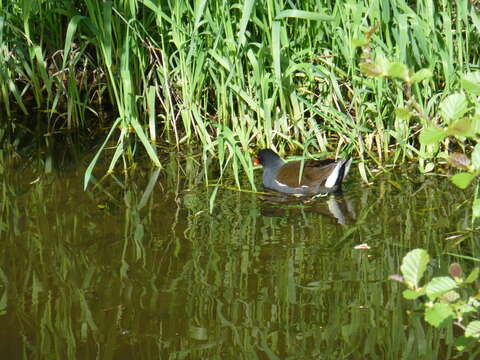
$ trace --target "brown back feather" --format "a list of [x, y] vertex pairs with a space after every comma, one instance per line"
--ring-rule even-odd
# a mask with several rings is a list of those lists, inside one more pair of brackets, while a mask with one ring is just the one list
[[300, 183], [298, 181], [299, 173], [301, 165], [300, 161], [287, 162], [280, 170], [276, 178], [280, 182], [291, 187], [295, 187], [305, 185], [309, 186], [323, 184], [334, 169], [336, 165], [336, 161], [331, 159], [327, 159], [323, 160], [310, 160], [304, 161], [304, 166], [302, 176]]

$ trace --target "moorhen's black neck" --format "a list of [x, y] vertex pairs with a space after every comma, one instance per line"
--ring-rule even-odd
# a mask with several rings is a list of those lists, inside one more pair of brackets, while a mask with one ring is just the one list
[[264, 170], [263, 175], [263, 182], [266, 187], [275, 189], [277, 187], [275, 184], [275, 179], [279, 171], [285, 163], [276, 153], [269, 149], [262, 149], [258, 154], [258, 159]]

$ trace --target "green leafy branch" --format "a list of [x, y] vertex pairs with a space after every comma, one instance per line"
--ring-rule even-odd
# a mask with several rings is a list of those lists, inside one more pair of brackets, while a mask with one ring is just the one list
[[455, 345], [460, 350], [464, 350], [469, 345], [478, 345], [480, 341], [480, 322], [478, 318], [478, 311], [480, 304], [478, 291], [472, 288], [479, 275], [480, 268], [475, 268], [465, 279], [461, 266], [456, 263], [452, 264], [449, 269], [449, 276], [434, 277], [423, 285], [420, 284], [430, 260], [428, 253], [422, 249], [416, 249], [409, 252], [403, 259], [401, 267], [401, 275], [391, 275], [390, 279], [400, 282], [408, 288], [403, 291], [403, 297], [410, 300], [419, 299], [424, 300], [424, 320], [435, 327], [444, 327], [455, 325], [463, 329], [463, 335], [455, 339]]
[[[477, 143], [468, 157], [464, 152], [449, 154], [448, 158], [451, 165], [463, 170], [451, 177], [451, 181], [460, 188], [465, 189], [480, 172], [480, 107], [480, 71], [468, 73], [462, 76], [460, 83], [462, 90], [446, 96], [440, 103], [434, 114], [438, 114], [433, 118], [425, 113], [412, 94], [412, 86], [432, 78], [433, 74], [431, 70], [425, 68], [415, 72], [411, 70], [404, 64], [397, 62], [392, 62], [380, 55], [373, 60], [370, 45], [371, 38], [377, 27], [367, 32], [364, 39], [355, 41], [355, 45], [363, 47], [362, 61], [359, 66], [362, 73], [368, 76], [379, 78], [389, 78], [398, 81], [394, 83], [401, 87], [406, 100], [406, 107], [400, 107], [395, 110], [397, 118], [407, 120], [413, 116], [423, 120], [423, 128], [420, 133], [419, 140], [424, 147], [431, 147], [430, 154], [436, 154], [440, 144], [449, 136], [455, 137], [464, 150], [468, 138]], [[433, 165], [429, 170], [433, 169]]]

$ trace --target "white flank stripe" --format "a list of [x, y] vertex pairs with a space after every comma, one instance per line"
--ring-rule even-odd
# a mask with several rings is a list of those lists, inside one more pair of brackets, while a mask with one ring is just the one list
[[288, 185], [282, 183], [275, 179], [274, 181], [275, 181], [277, 185], [283, 187], [287, 187]]

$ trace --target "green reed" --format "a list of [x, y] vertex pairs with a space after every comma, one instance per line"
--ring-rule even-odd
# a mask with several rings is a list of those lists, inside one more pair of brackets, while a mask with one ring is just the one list
[[[108, 118], [111, 128], [97, 155], [101, 154], [112, 139], [116, 137], [110, 168], [112, 172], [121, 157], [126, 167], [141, 146], [156, 165], [161, 166], [154, 146], [160, 142], [170, 143], [179, 150], [188, 144], [200, 144], [205, 157], [217, 157], [221, 169], [233, 169], [237, 180], [240, 172], [245, 171], [252, 185], [253, 172], [248, 149], [271, 146], [282, 152], [333, 152], [337, 154], [352, 154], [359, 159], [360, 171], [365, 180], [369, 175], [367, 163], [403, 162], [416, 157], [418, 121], [396, 119], [394, 110], [404, 105], [402, 90], [385, 81], [366, 78], [360, 73], [361, 51], [357, 46], [367, 32], [377, 25], [371, 41], [372, 55], [403, 63], [412, 69], [429, 68], [434, 72], [434, 79], [413, 89], [415, 98], [430, 116], [442, 98], [458, 87], [458, 75], [479, 65], [478, 45], [480, 23], [474, 4], [466, 0], [450, 1], [420, 0], [408, 3], [400, 0], [386, 2], [357, 0], [348, 2], [306, 1], [298, 8], [279, 0], [263, 2], [199, 1], [193, 2], [138, 0], [101, 2], [88, 0], [79, 5], [73, 1], [41, 1], [27, 2], [15, 0], [3, 6], [0, 15], [0, 99], [8, 115], [19, 106], [24, 112], [43, 111], [47, 113], [47, 132], [65, 128], [97, 128], [103, 123], [98, 115], [104, 104], [113, 104], [116, 114]], [[98, 155], [86, 175], [87, 183]]]

